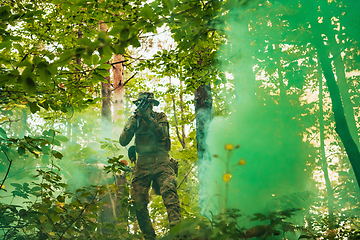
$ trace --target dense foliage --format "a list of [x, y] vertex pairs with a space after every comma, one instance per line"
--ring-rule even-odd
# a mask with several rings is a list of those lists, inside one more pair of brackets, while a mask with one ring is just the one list
[[[157, 234], [165, 239], [179, 238], [190, 239], [360, 239], [359, 204], [359, 162], [356, 157], [359, 152], [359, 34], [356, 30], [360, 21], [357, 12], [360, 3], [350, 0], [334, 1], [280, 0], [254, 1], [236, 0], [218, 1], [178, 0], [132, 1], [40, 0], [32, 1], [4, 0], [0, 4], [0, 216], [0, 238], [8, 239], [143, 239], [134, 215], [135, 207], [129, 193], [133, 164], [127, 164], [126, 149], [120, 147], [117, 140], [125, 120], [134, 110], [131, 102], [141, 90], [150, 90], [154, 92], [170, 122], [172, 147], [170, 155], [179, 161], [178, 189], [184, 221], [169, 232], [165, 209], [161, 197], [151, 194], [150, 213]], [[210, 217], [200, 215], [197, 170], [198, 162], [195, 118], [194, 93], [202, 85], [208, 85], [212, 93], [213, 116], [231, 116], [236, 110], [233, 103], [246, 100], [263, 106], [282, 128], [274, 135], [279, 139], [290, 132], [299, 141], [288, 149], [306, 149], [301, 153], [308, 158], [307, 173], [316, 184], [317, 195], [299, 191], [289, 196], [276, 197], [272, 203], [278, 207], [278, 211], [244, 216], [241, 209], [226, 208]], [[111, 138], [103, 138], [102, 118], [103, 84], [112, 76], [115, 65], [113, 55], [124, 55], [125, 108], [117, 114], [121, 115]], [[248, 229], [238, 220], [245, 218], [254, 226]], [[300, 209], [296, 206], [305, 201], [309, 203], [308, 208]], [[292, 119], [292, 124], [284, 125], [284, 119]], [[343, 125], [348, 125], [349, 135], [344, 131]], [[338, 88], [338, 103], [333, 90]], [[349, 147], [350, 139], [355, 143]], [[112, 93], [117, 87], [111, 86]]]

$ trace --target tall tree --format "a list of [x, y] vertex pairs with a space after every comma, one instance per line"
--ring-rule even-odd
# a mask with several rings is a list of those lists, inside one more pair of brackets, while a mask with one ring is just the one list
[[331, 60], [329, 57], [329, 53], [320, 36], [318, 36], [316, 44], [324, 75], [326, 79], [332, 102], [332, 107], [334, 114], [336, 125], [336, 131], [343, 143], [348, 156], [354, 171], [359, 186], [360, 188], [360, 153], [358, 148], [354, 140], [351, 135], [346, 119], [339, 88], [336, 82], [332, 68]]
[[[311, 21], [312, 26], [316, 29], [321, 29], [323, 30], [317, 33], [314, 32], [314, 40], [313, 44], [317, 47], [317, 52], [322, 67], [323, 73], [327, 81], [328, 88], [330, 95], [332, 103], [332, 107], [336, 124], [336, 131], [344, 145], [346, 151], [354, 171], [359, 186], [360, 188], [360, 152], [358, 147], [356, 143], [351, 134], [345, 114], [343, 101], [340, 92], [338, 84], [335, 78], [335, 74], [333, 71], [332, 62], [334, 61], [330, 57], [331, 48], [329, 46], [326, 40], [324, 40], [322, 34], [323, 34], [329, 38], [333, 37], [326, 29], [321, 27], [322, 25], [317, 18]], [[316, 5], [311, 6], [313, 10], [318, 9]], [[328, 17], [327, 15], [319, 17]], [[325, 10], [327, 7], [325, 4]]]
[[[113, 113], [114, 111], [113, 120], [115, 129], [119, 130], [117, 123], [119, 119], [124, 119], [125, 101], [125, 94], [124, 67], [124, 59], [123, 55], [119, 54], [115, 54], [117, 55], [113, 55], [112, 71], [113, 77]], [[117, 132], [119, 131], [114, 131]]]
[[202, 84], [195, 90], [194, 95], [195, 114], [196, 124], [196, 135], [197, 145], [198, 167], [198, 173], [199, 183], [200, 187], [205, 187], [203, 180], [206, 173], [206, 167], [209, 163], [211, 159], [211, 154], [210, 156], [209, 150], [206, 144], [207, 133], [209, 129], [208, 128], [213, 116], [211, 88], [209, 84]]
[[[101, 83], [101, 95], [102, 99], [101, 114], [101, 131], [102, 139], [109, 138], [113, 137], [112, 136], [112, 130], [113, 126], [112, 122], [111, 99], [111, 90], [110, 73], [108, 77], [107, 75]], [[106, 33], [108, 30], [107, 24], [102, 21], [100, 23], [100, 31]]]
[[[121, 129], [119, 120], [125, 120], [124, 116], [125, 112], [125, 92], [124, 69], [124, 58], [122, 54], [113, 55], [112, 71], [113, 75], [113, 119], [114, 127], [113, 134], [115, 134], [115, 139], [118, 139]], [[118, 188], [114, 196], [116, 204], [115, 207], [116, 218], [119, 219], [121, 216], [122, 209], [121, 202], [124, 192], [124, 186], [126, 186], [126, 175], [124, 171], [123, 173], [115, 176], [115, 182]]]
[[319, 84], [319, 120], [320, 142], [320, 158], [326, 186], [327, 194], [327, 200], [329, 216], [329, 228], [333, 230], [334, 224], [334, 199], [333, 190], [329, 176], [328, 166], [325, 149], [325, 133], [324, 122], [323, 91], [323, 78], [321, 65], [318, 62], [318, 68], [317, 77]]
[[[351, 136], [359, 149], [360, 149], [359, 135], [359, 131], [355, 121], [354, 112], [354, 105], [351, 100], [351, 96], [349, 92], [349, 86], [348, 82], [346, 78], [346, 71], [347, 67], [345, 61], [343, 60], [342, 53], [346, 48], [349, 48], [349, 43], [344, 40], [344, 35], [348, 35], [349, 29], [349, 25], [346, 24], [346, 20], [342, 17], [343, 11], [342, 13], [341, 8], [336, 2], [325, 5], [321, 8], [322, 14], [323, 19], [321, 24], [326, 33], [329, 50], [333, 56], [332, 60], [337, 83], [343, 103], [344, 112]], [[349, 9], [348, 1], [342, 2], [347, 5], [346, 8]], [[331, 11], [334, 7], [337, 11]], [[349, 13], [347, 13], [346, 16], [347, 18]]]

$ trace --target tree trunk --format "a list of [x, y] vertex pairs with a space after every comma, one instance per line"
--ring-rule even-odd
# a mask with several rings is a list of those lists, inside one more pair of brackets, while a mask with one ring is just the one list
[[196, 128], [197, 150], [198, 158], [200, 161], [206, 158], [208, 161], [206, 150], [206, 144], [205, 142], [208, 130], [208, 126], [212, 118], [212, 97], [211, 88], [209, 84], [203, 84], [198, 87], [195, 91], [194, 96], [195, 114], [196, 122]]
[[[124, 120], [124, 104], [125, 100], [124, 98], [125, 94], [124, 81], [124, 69], [122, 61], [125, 59], [121, 54], [113, 56], [113, 62], [118, 64], [113, 64], [112, 73], [113, 71], [113, 89], [114, 87], [113, 96], [113, 111], [114, 113], [113, 118], [115, 139], [119, 139], [122, 127], [121, 125], [121, 120]], [[115, 175], [115, 182], [118, 187], [117, 191], [114, 195], [115, 202], [115, 206], [113, 206], [115, 209], [115, 213], [117, 218], [121, 217], [121, 205], [120, 201], [122, 197], [124, 192], [122, 186], [126, 185], [126, 174], [124, 173], [121, 175]]]
[[[319, 62], [321, 65], [328, 87], [332, 104], [332, 110], [334, 114], [336, 128], [335, 129], [343, 144], [354, 172], [359, 188], [360, 186], [360, 154], [358, 146], [351, 135], [345, 115], [342, 98], [340, 92], [339, 87], [334, 75], [332, 64], [332, 59], [329, 58], [330, 54], [330, 48], [336, 46], [330, 46], [329, 43], [336, 44], [336, 42], [331, 42], [331, 38], [333, 31], [330, 23], [326, 21], [325, 25], [318, 23], [318, 12], [315, 13], [311, 23], [312, 28], [319, 30], [313, 34], [313, 43], [317, 51]], [[319, 8], [316, 2], [308, 1], [312, 4], [310, 6], [315, 12]], [[328, 14], [331, 10], [325, 4], [323, 10], [327, 16], [333, 16]], [[326, 46], [321, 34], [325, 34], [330, 40]], [[336, 69], [339, 74], [340, 69]]]
[[[101, 82], [101, 97], [103, 98], [102, 102], [101, 113], [101, 139], [110, 138], [112, 137], [112, 123], [111, 102], [111, 91], [110, 76], [106, 77], [105, 78], [105, 82]], [[107, 25], [102, 22], [100, 24], [100, 30], [106, 32], [107, 30]]]
[[[83, 37], [83, 33], [79, 28], [78, 33], [78, 39], [81, 39]], [[79, 65], [81, 65], [81, 58], [77, 58], [76, 60], [76, 64]], [[77, 77], [77, 73], [79, 70], [77, 67], [76, 70], [75, 79], [77, 79], [78, 75]]]
[[[112, 123], [111, 100], [111, 91], [110, 76], [105, 77], [105, 82], [101, 82], [101, 95], [102, 99], [101, 110], [101, 140], [107, 138], [111, 139], [112, 135]], [[101, 223], [105, 224], [108, 223], [114, 223], [115, 216], [114, 199], [111, 192], [103, 198], [109, 204], [103, 205], [103, 210], [100, 215], [99, 219]], [[107, 25], [100, 21], [100, 31], [107, 32]], [[103, 226], [100, 231], [106, 236], [111, 233]], [[107, 179], [107, 176], [104, 177]]]
[[360, 188], [360, 153], [356, 143], [352, 137], [346, 120], [339, 88], [336, 81], [332, 68], [332, 62], [329, 56], [329, 52], [327, 48], [324, 44], [321, 35], [316, 34], [314, 43], [317, 49], [318, 55], [328, 87], [332, 104], [332, 109], [334, 113], [335, 122], [336, 126], [336, 131], [340, 138], [343, 144], [351, 164], [353, 168], [356, 179]]
[[319, 120], [320, 142], [320, 161], [322, 164], [322, 168], [326, 185], [326, 187], [328, 198], [329, 224], [329, 230], [333, 229], [334, 219], [334, 208], [333, 189], [332, 189], [328, 171], [328, 166], [325, 151], [324, 121], [323, 114], [323, 86], [322, 71], [321, 66], [318, 62], [318, 71], [319, 93]]
[[[330, 51], [333, 56], [333, 62], [335, 69], [336, 78], [343, 104], [344, 112], [345, 116], [351, 135], [355, 142], [358, 148], [360, 148], [358, 129], [356, 125], [356, 121], [355, 121], [353, 104], [351, 101], [349, 91], [349, 85], [348, 85], [345, 73], [345, 65], [343, 60], [341, 56], [341, 42], [337, 43], [336, 39], [336, 35], [342, 33], [335, 30], [332, 24], [332, 19], [329, 18], [324, 21], [325, 26], [325, 30], [328, 36], [328, 44]], [[333, 16], [331, 10], [329, 6], [326, 6], [323, 11], [325, 11], [327, 16]]]
[[[120, 132], [116, 131], [116, 135], [118, 133], [120, 134], [121, 129], [118, 120], [123, 119], [124, 119], [124, 97], [125, 93], [124, 82], [124, 70], [122, 60], [123, 62], [124, 58], [122, 55], [118, 54], [113, 56], [113, 62], [118, 64], [113, 64], [112, 73], [113, 71], [113, 89], [114, 87], [113, 96], [113, 108], [114, 112], [113, 119], [115, 129], [120, 130]], [[115, 136], [117, 140], [120, 136]]]
[[112, 134], [112, 130], [111, 111], [111, 94], [110, 81], [110, 77], [106, 77], [105, 79], [107, 83], [102, 82], [101, 85], [101, 97], [105, 99], [102, 100], [101, 117], [101, 139], [103, 140], [106, 138], [111, 138]]
[[[198, 169], [199, 189], [206, 189], [206, 187], [201, 185], [204, 185], [203, 179], [205, 179], [205, 175], [207, 171], [206, 167], [211, 158], [209, 151], [207, 150], [206, 141], [207, 134], [210, 121], [213, 117], [212, 102], [212, 97], [211, 88], [209, 84], [203, 84], [198, 87], [195, 91], [194, 96], [195, 114], [196, 122], [196, 133], [197, 147], [198, 165]], [[199, 194], [199, 204], [201, 207], [201, 199], [203, 199], [201, 192]]]
[[182, 144], [183, 148], [186, 148], [186, 144], [185, 140], [186, 136], [185, 132], [184, 115], [184, 109], [183, 92], [183, 84], [181, 80], [180, 83], [180, 102], [181, 118], [181, 122], [182, 138], [182, 142], [183, 140]]
[[357, 145], [358, 149], [360, 147], [358, 131], [354, 115], [353, 103], [351, 101], [349, 91], [349, 87], [346, 79], [345, 72], [345, 66], [343, 61], [340, 55], [340, 53], [333, 53], [334, 57], [334, 64], [336, 71], [337, 81], [342, 98], [344, 106], [344, 110], [346, 118], [347, 124], [348, 124], [351, 135]]

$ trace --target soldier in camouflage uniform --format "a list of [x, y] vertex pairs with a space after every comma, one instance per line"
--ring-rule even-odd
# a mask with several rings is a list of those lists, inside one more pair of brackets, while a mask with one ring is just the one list
[[145, 99], [149, 102], [149, 106], [145, 109], [137, 109], [135, 113], [128, 120], [120, 136], [119, 142], [122, 146], [126, 146], [131, 140], [135, 133], [135, 146], [138, 157], [135, 169], [134, 176], [132, 183], [131, 195], [135, 202], [137, 219], [141, 230], [145, 236], [145, 239], [155, 239], [156, 235], [152, 225], [147, 207], [149, 200], [149, 190], [151, 182], [159, 186], [162, 197], [167, 210], [170, 227], [175, 226], [181, 219], [180, 206], [177, 191], [177, 184], [175, 174], [170, 162], [168, 151], [170, 150], [169, 125], [165, 113], [157, 113], [152, 110], [153, 105], [158, 106], [159, 102], [154, 99], [154, 94], [150, 92], [140, 92], [138, 99], [134, 103]]

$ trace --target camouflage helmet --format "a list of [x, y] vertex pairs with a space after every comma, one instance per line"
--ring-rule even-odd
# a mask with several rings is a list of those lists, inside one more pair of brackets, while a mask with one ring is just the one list
[[154, 98], [154, 94], [153, 92], [143, 91], [145, 92], [140, 92], [138, 96], [138, 99], [134, 100], [133, 103], [135, 103], [140, 100], [146, 98], [151, 102], [155, 103], [154, 104], [154, 106], [158, 106], [159, 105], [159, 101], [158, 101]]

